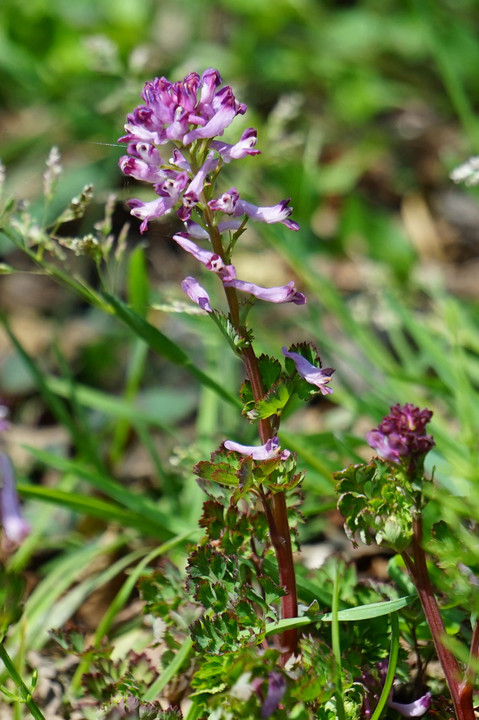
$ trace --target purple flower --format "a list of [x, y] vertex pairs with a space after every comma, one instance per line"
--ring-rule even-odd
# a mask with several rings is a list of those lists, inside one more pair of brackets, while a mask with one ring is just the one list
[[163, 172], [164, 178], [161, 183], [154, 185], [154, 189], [161, 198], [145, 203], [138, 199], [131, 199], [126, 203], [130, 209], [131, 214], [143, 221], [140, 227], [140, 233], [145, 232], [148, 226], [148, 222], [169, 213], [179, 200], [182, 192], [185, 188], [188, 182], [188, 176], [186, 172], [178, 172], [171, 170], [166, 170]]
[[181, 286], [183, 290], [188, 296], [192, 300], [200, 306], [204, 310], [210, 313], [212, 310], [208, 294], [201, 285], [197, 282], [195, 278], [188, 276], [182, 281]]
[[329, 368], [319, 368], [311, 364], [308, 360], [298, 353], [290, 351], [288, 351], [286, 347], [282, 347], [282, 352], [285, 357], [292, 359], [295, 363], [298, 374], [309, 383], [317, 386], [323, 395], [331, 394], [333, 390], [327, 386], [335, 369]]
[[410, 718], [423, 716], [431, 705], [431, 694], [428, 690], [428, 692], [416, 700], [410, 703], [399, 703], [388, 699], [388, 707], [396, 710], [404, 717]]
[[[203, 125], [185, 134], [183, 138], [184, 145], [189, 145], [194, 141], [201, 138], [212, 138], [223, 133], [224, 129], [229, 126], [237, 114], [244, 114], [247, 109], [245, 105], [237, 102], [235, 98], [232, 90], [229, 86], [225, 86], [215, 94], [212, 100], [211, 105], [205, 104], [204, 108], [212, 109], [214, 113], [208, 121]], [[204, 120], [201, 114], [191, 118], [193, 120]]]
[[249, 293], [262, 300], [274, 303], [283, 303], [292, 302], [298, 305], [306, 304], [306, 299], [305, 295], [296, 290], [293, 280], [284, 286], [278, 286], [269, 288], [265, 288], [258, 285], [234, 278], [230, 279], [223, 279], [223, 283], [225, 287], [233, 287], [239, 290]]
[[279, 456], [281, 460], [286, 460], [290, 455], [290, 451], [286, 450], [281, 450], [278, 437], [276, 436], [267, 441], [264, 445], [258, 446], [246, 446], [227, 439], [224, 443], [224, 447], [229, 450], [251, 457], [255, 460], [268, 460]]
[[178, 212], [178, 215], [184, 222], [190, 218], [193, 207], [198, 203], [200, 194], [202, 192], [205, 181], [208, 174], [217, 167], [219, 160], [210, 156], [203, 164], [199, 171], [191, 181], [186, 192], [184, 194], [182, 200], [182, 206]]
[[225, 264], [219, 255], [210, 251], [202, 249], [198, 246], [184, 233], [178, 233], [173, 236], [173, 238], [184, 250], [192, 255], [209, 270], [220, 274], [227, 277], [234, 276], [234, 270], [233, 266], [226, 266]]
[[234, 214], [236, 206], [239, 200], [239, 193], [236, 188], [232, 187], [232, 188], [217, 198], [212, 200], [208, 202], [209, 207], [214, 210], [223, 212], [227, 214]]
[[2, 485], [0, 491], [0, 516], [2, 527], [7, 538], [12, 542], [19, 544], [30, 534], [30, 526], [24, 519], [21, 514], [19, 501], [15, 486], [15, 482], [13, 468], [9, 458], [5, 453], [0, 452], [0, 474], [2, 481]]
[[381, 457], [392, 462], [399, 463], [402, 458], [409, 459], [414, 466], [417, 460], [422, 459], [434, 445], [433, 437], [426, 434], [426, 426], [432, 416], [432, 412], [427, 409], [421, 410], [412, 404], [408, 403], [403, 406], [397, 404], [391, 407], [389, 415], [385, 416], [377, 428], [367, 433], [366, 438], [369, 445], [376, 450]]
[[211, 209], [236, 216], [245, 215], [256, 221], [263, 222], [270, 224], [280, 222], [290, 229], [295, 231], [299, 230], [299, 225], [294, 221], [288, 219], [294, 209], [289, 206], [290, 199], [284, 200], [273, 206], [257, 206], [240, 199], [239, 192], [233, 187], [217, 198], [212, 200], [208, 203]]
[[286, 682], [283, 676], [278, 672], [270, 672], [268, 679], [268, 689], [267, 694], [261, 709], [261, 718], [269, 718], [277, 708], [286, 690]]
[[239, 141], [232, 145], [222, 141], [211, 141], [210, 146], [218, 152], [225, 163], [229, 163], [234, 159], [240, 159], [249, 155], [253, 155], [260, 154], [260, 151], [254, 148], [257, 141], [257, 131], [253, 128], [248, 128], [243, 132]]

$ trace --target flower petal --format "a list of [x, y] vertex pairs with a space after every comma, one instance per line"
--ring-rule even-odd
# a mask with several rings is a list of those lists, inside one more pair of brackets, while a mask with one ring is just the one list
[[319, 368], [312, 364], [299, 353], [288, 351], [286, 347], [282, 347], [282, 352], [285, 357], [292, 359], [295, 363], [298, 374], [309, 383], [317, 386], [323, 395], [331, 394], [333, 392], [332, 388], [327, 387], [327, 384], [331, 381], [331, 377], [335, 370], [331, 368]]
[[306, 297], [295, 288], [293, 281], [284, 286], [278, 286], [269, 288], [265, 288], [261, 286], [234, 278], [235, 279], [223, 280], [224, 287], [233, 287], [239, 290], [249, 293], [262, 300], [275, 303], [283, 303], [292, 302], [298, 305], [306, 304]]
[[248, 446], [237, 443], [233, 441], [227, 440], [223, 443], [225, 448], [253, 458], [255, 460], [267, 460], [280, 456], [282, 460], [286, 460], [290, 455], [290, 451], [286, 450], [281, 450], [278, 437], [276, 436], [268, 440], [264, 445], [258, 446]]
[[207, 312], [213, 312], [210, 303], [210, 299], [205, 289], [197, 282], [195, 278], [188, 276], [180, 283], [183, 290], [188, 296], [192, 300], [200, 306], [204, 310]]

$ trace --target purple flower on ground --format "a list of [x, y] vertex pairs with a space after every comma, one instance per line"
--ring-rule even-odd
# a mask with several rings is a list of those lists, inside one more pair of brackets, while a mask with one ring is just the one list
[[2, 483], [0, 491], [0, 516], [1, 522], [5, 535], [11, 541], [17, 544], [21, 543], [30, 533], [30, 526], [24, 519], [21, 514], [20, 505], [15, 485], [14, 471], [9, 457], [1, 451], [0, 456], [0, 475]]
[[267, 718], [271, 716], [273, 712], [277, 709], [279, 704], [281, 701], [286, 689], [286, 682], [283, 676], [277, 672], [270, 672], [268, 680], [268, 689], [267, 694], [261, 709], [261, 718]]
[[434, 445], [433, 436], [426, 434], [426, 426], [432, 416], [432, 412], [427, 409], [421, 410], [408, 402], [403, 407], [398, 404], [390, 408], [390, 412], [381, 422], [377, 428], [367, 433], [366, 438], [369, 445], [377, 451], [381, 458], [400, 464], [401, 459], [409, 459], [414, 466], [416, 461], [424, 457]]
[[230, 279], [223, 279], [223, 283], [225, 287], [233, 287], [240, 291], [247, 292], [264, 301], [275, 303], [283, 303], [292, 302], [298, 305], [306, 304], [306, 299], [305, 295], [296, 290], [293, 281], [284, 286], [278, 286], [269, 288], [265, 288], [261, 286], [234, 278]]
[[288, 351], [286, 347], [282, 347], [282, 352], [285, 357], [292, 359], [295, 362], [297, 373], [309, 383], [317, 386], [322, 394], [325, 395], [333, 393], [333, 389], [326, 385], [331, 381], [331, 376], [335, 371], [331, 368], [319, 368], [310, 363], [308, 360], [298, 353], [290, 351]]
[[264, 445], [258, 446], [247, 446], [228, 440], [223, 443], [225, 448], [253, 458], [255, 460], [268, 460], [280, 456], [280, 460], [285, 460], [292, 454], [287, 450], [281, 450], [278, 437], [276, 436], [268, 440]]
[[183, 290], [188, 296], [192, 300], [200, 306], [204, 310], [210, 313], [212, 310], [208, 294], [201, 285], [197, 282], [195, 278], [188, 276], [180, 283]]
[[407, 718], [420, 717], [426, 713], [431, 704], [431, 694], [429, 691], [416, 700], [410, 703], [399, 703], [388, 699], [388, 707], [394, 709], [400, 713], [400, 715]]

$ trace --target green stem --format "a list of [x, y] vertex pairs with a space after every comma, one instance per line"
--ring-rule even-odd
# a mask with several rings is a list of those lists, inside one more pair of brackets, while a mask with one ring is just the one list
[[2, 641], [0, 644], [0, 658], [13, 681], [23, 700], [35, 720], [45, 720], [44, 716], [33, 699], [31, 693], [23, 681], [16, 669]]
[[466, 679], [461, 683], [461, 675], [458, 663], [453, 653], [444, 646], [442, 639], [446, 634], [445, 628], [435, 596], [427, 567], [426, 558], [422, 543], [423, 537], [422, 518], [420, 513], [413, 518], [413, 539], [412, 543], [413, 561], [407, 553], [403, 553], [404, 560], [416, 587], [433, 640], [451, 695], [456, 714], [457, 720], [475, 720], [472, 698], [472, 686]]
[[371, 715], [371, 720], [379, 720], [386, 705], [393, 685], [399, 652], [399, 622], [397, 613], [391, 613], [390, 617], [391, 625], [391, 646], [387, 672], [386, 677], [382, 691], [376, 707], [372, 716]]

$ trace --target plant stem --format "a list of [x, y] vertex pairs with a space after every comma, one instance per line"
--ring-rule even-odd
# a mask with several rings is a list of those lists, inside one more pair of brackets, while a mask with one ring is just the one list
[[0, 658], [13, 681], [30, 713], [35, 720], [45, 720], [44, 716], [33, 699], [31, 693], [23, 681], [18, 672], [2, 642], [0, 642]]
[[423, 535], [421, 514], [417, 514], [413, 519], [413, 539], [412, 543], [413, 561], [407, 553], [403, 553], [404, 560], [416, 587], [432, 636], [438, 657], [440, 661], [450, 691], [456, 714], [457, 720], [474, 720], [475, 716], [472, 701], [472, 684], [466, 679], [461, 683], [461, 675], [458, 663], [452, 652], [443, 645], [442, 638], [447, 634], [434, 593], [427, 566], [425, 553], [422, 544]]
[[[281, 491], [268, 496], [262, 495], [263, 503], [269, 527], [271, 540], [278, 564], [280, 583], [287, 593], [281, 598], [281, 611], [282, 619], [296, 618], [298, 610], [296, 580], [292, 551], [291, 538], [285, 493]], [[241, 355], [252, 390], [255, 401], [260, 401], [265, 394], [256, 356], [252, 344], [248, 343], [241, 351]], [[234, 288], [224, 287], [225, 293], [230, 312], [231, 321], [239, 335], [243, 338], [247, 338], [246, 328], [241, 325], [237, 292]], [[224, 260], [224, 251], [219, 231], [214, 222], [212, 211], [205, 202], [204, 216], [214, 251]], [[283, 662], [297, 652], [298, 631], [294, 628], [283, 632], [280, 637], [281, 647], [284, 648]], [[259, 420], [259, 433], [262, 445], [274, 436], [269, 418]]]

